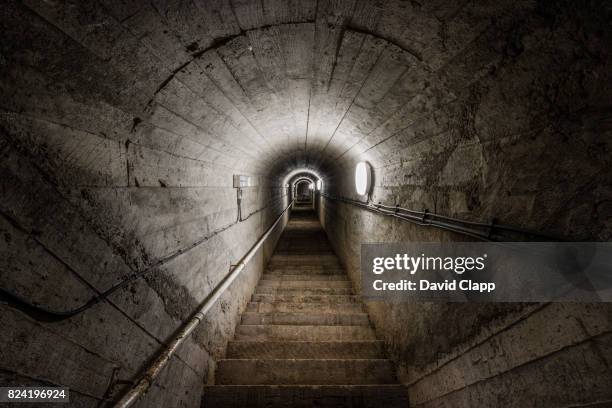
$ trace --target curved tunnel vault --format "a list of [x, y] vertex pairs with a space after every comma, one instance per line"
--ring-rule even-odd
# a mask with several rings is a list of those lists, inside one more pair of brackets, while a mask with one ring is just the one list
[[[474, 221], [499, 222], [577, 240], [607, 241], [611, 238], [612, 180], [610, 157], [611, 10], [608, 2], [534, 1], [221, 0], [180, 2], [156, 0], [150, 2], [6, 0], [0, 12], [0, 176], [1, 288], [32, 304], [54, 310], [73, 310], [121, 282], [118, 289], [70, 319], [50, 323], [23, 309], [0, 304], [2, 317], [0, 384], [47, 383], [69, 386], [76, 402], [89, 407], [117, 397], [290, 202], [286, 185], [302, 173], [312, 174], [324, 184], [316, 199], [317, 213], [333, 247], [359, 291], [359, 247], [362, 242], [466, 240], [464, 236], [390, 220], [333, 198], [362, 200], [354, 191], [354, 166], [362, 160], [372, 165], [375, 180], [370, 200]], [[372, 303], [367, 306], [378, 334], [388, 348], [414, 406], [530, 406], [576, 406], [611, 400], [610, 345], [610, 308], [606, 305], [387, 305]], [[280, 228], [171, 362], [168, 375], [140, 401], [141, 406], [198, 406], [203, 382], [212, 382], [216, 364], [275, 246]], [[234, 175], [249, 175], [253, 183], [238, 194], [231, 182]], [[52, 362], [20, 358], [50, 354]]]

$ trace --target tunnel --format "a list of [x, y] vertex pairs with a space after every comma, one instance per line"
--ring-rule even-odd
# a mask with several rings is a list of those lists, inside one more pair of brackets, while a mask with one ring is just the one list
[[[4, 0], [0, 9], [0, 379], [0, 405], [13, 406], [16, 388], [65, 390], [73, 407], [555, 407], [612, 407], [612, 308], [609, 301], [387, 301], [367, 297], [363, 262], [368, 245], [524, 243], [561, 242], [604, 244], [612, 240], [612, 60], [612, 3], [605, 1], [489, 0]], [[53, 399], [33, 400], [29, 406], [55, 406]]]

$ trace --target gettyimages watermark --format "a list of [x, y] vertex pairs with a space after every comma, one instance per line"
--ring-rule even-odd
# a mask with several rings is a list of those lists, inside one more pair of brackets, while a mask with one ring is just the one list
[[461, 302], [537, 302], [560, 301], [587, 302], [612, 302], [612, 243], [505, 242], [501, 243], [450, 242], [446, 243], [418, 243], [362, 244], [361, 253], [361, 264], [363, 292], [365, 300], [381, 300], [395, 302], [426, 301]]

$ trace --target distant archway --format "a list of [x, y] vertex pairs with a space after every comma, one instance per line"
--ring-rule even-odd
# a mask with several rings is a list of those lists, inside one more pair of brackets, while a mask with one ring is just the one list
[[314, 189], [316, 181], [308, 177], [301, 177], [294, 181], [292, 185], [292, 189], [294, 196], [295, 204], [295, 208], [314, 208]]

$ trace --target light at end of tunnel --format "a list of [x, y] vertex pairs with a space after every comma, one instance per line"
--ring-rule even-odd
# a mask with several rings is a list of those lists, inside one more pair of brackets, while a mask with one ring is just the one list
[[355, 187], [357, 194], [362, 195], [368, 194], [371, 187], [371, 168], [368, 163], [364, 162], [360, 162], [356, 165], [355, 172]]
[[322, 186], [322, 183], [320, 179], [316, 181], [316, 187], [317, 191], [320, 191]]

